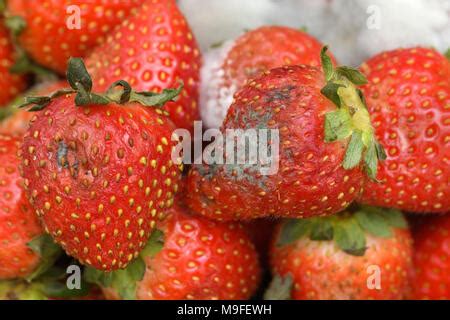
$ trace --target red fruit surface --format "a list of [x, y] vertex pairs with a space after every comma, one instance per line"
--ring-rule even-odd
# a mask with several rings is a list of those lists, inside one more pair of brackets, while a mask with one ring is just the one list
[[[409, 291], [409, 283], [408, 279], [412, 269], [412, 240], [409, 231], [404, 229], [396, 229], [392, 238], [381, 238], [366, 234], [367, 250], [363, 256], [356, 256], [350, 255], [339, 249], [333, 241], [313, 241], [307, 238], [303, 238], [290, 245], [280, 247], [272, 246], [271, 259], [273, 272], [281, 276], [291, 275], [293, 279], [293, 288], [291, 292], [292, 299], [299, 300], [323, 300], [329, 299], [334, 300], [401, 299], [405, 298]], [[374, 274], [374, 266], [380, 269], [381, 290], [368, 288], [368, 277]], [[279, 236], [279, 229], [275, 235], [276, 240]]]
[[0, 93], [0, 107], [2, 107], [8, 103], [26, 87], [26, 81], [24, 77], [19, 75], [13, 74], [10, 72], [10, 68], [14, 65], [15, 60], [14, 49], [8, 31], [3, 24], [3, 19], [0, 19], [0, 58], [1, 62], [0, 67], [0, 85], [2, 89]]
[[414, 263], [415, 271], [412, 281], [412, 299], [441, 299], [450, 300], [450, 279], [449, 275], [450, 271], [450, 215], [448, 214], [438, 217], [430, 217], [419, 226], [414, 234]]
[[[253, 244], [240, 223], [218, 223], [189, 213], [175, 205], [169, 212], [168, 217], [158, 226], [164, 233], [164, 248], [154, 256], [145, 258], [146, 270], [143, 280], [137, 285], [137, 299], [141, 300], [180, 299], [249, 299], [255, 291], [259, 283], [260, 271], [257, 254]], [[118, 298], [112, 289], [105, 289], [107, 298]]]
[[27, 276], [36, 268], [40, 260], [39, 256], [32, 251], [27, 245], [33, 238], [39, 236], [43, 232], [36, 216], [33, 210], [29, 204], [22, 187], [22, 180], [20, 176], [18, 166], [20, 161], [17, 155], [19, 141], [16, 137], [0, 134], [0, 209], [0, 279], [10, 279]]
[[324, 129], [324, 113], [336, 110], [336, 106], [319, 92], [326, 85], [323, 73], [319, 68], [301, 65], [276, 68], [250, 82], [235, 94], [235, 102], [231, 105], [221, 130], [223, 134], [229, 129], [267, 128], [279, 130], [279, 153], [278, 170], [273, 175], [262, 175], [257, 165], [241, 165], [237, 163], [222, 165], [208, 165], [193, 166], [188, 174], [187, 187], [189, 191], [186, 202], [191, 209], [208, 217], [221, 220], [241, 219], [245, 220], [268, 216], [291, 217], [305, 217], [335, 213], [344, 209], [358, 196], [362, 189], [363, 173], [360, 166], [347, 170], [341, 167], [348, 143], [346, 139], [325, 144]]
[[27, 193], [49, 233], [67, 252], [83, 263], [105, 271], [126, 267], [145, 245], [158, 219], [164, 216], [166, 208], [172, 205], [174, 194], [177, 190], [180, 177], [180, 169], [171, 160], [173, 124], [159, 108], [142, 106], [135, 103], [124, 105], [115, 104], [78, 106], [74, 104], [74, 94], [68, 94], [53, 100], [44, 110], [37, 112], [25, 136], [21, 151], [23, 174]]
[[[67, 67], [67, 62], [70, 57], [85, 57], [95, 47], [103, 43], [107, 34], [113, 31], [115, 27], [133, 12], [137, 12], [138, 7], [146, 0], [129, 0], [125, 1], [117, 0], [48, 0], [40, 1], [18, 0], [9, 0], [8, 5], [8, 15], [22, 17], [26, 24], [25, 29], [20, 33], [19, 42], [36, 62], [64, 75]], [[79, 12], [80, 28], [74, 23]]]
[[362, 202], [373, 205], [393, 207], [412, 212], [447, 212], [450, 206], [450, 181], [450, 62], [442, 55], [435, 50], [422, 48], [411, 49], [400, 49], [382, 53], [366, 61], [361, 68], [370, 83], [363, 88], [378, 140], [386, 149], [387, 159], [380, 166], [377, 177], [380, 183], [369, 182], [362, 197]]
[[114, 81], [123, 79], [130, 83], [136, 91], [148, 91], [159, 92], [165, 88], [178, 87], [181, 80], [184, 84], [184, 88], [176, 102], [170, 102], [165, 105], [165, 110], [169, 111], [171, 118], [177, 127], [192, 129], [193, 121], [199, 119], [198, 100], [198, 88], [200, 61], [200, 53], [193, 35], [188, 24], [173, 0], [152, 0], [144, 3], [138, 14], [123, 22], [121, 26], [107, 39], [107, 43], [97, 48], [89, 57], [86, 62], [89, 71], [95, 80], [93, 88], [97, 91], [104, 91]]

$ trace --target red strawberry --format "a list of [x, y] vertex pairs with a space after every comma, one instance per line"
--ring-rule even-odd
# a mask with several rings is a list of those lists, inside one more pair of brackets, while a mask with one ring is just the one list
[[[89, 1], [77, 0], [47, 0], [43, 1], [9, 0], [7, 9], [10, 16], [21, 17], [26, 27], [20, 32], [19, 41], [35, 61], [62, 74], [66, 71], [68, 58], [73, 57], [85, 57], [92, 48], [104, 42], [105, 36], [141, 5], [146, 0], [131, 0], [127, 1], [115, 0], [93, 0]], [[79, 12], [80, 26], [79, 30], [74, 24], [77, 12], [76, 10], [68, 10], [77, 5]]]
[[232, 101], [234, 93], [244, 85], [247, 80], [251, 79], [268, 70], [285, 65], [291, 65], [304, 64], [319, 67], [321, 62], [319, 54], [323, 45], [313, 37], [302, 31], [282, 26], [264, 26], [248, 32], [232, 42], [223, 44], [220, 48], [214, 49], [205, 57], [205, 63], [202, 71], [201, 114], [206, 126], [210, 128], [219, 128], [224, 120], [227, 111]]
[[449, 275], [450, 269], [450, 252], [449, 248], [450, 238], [450, 213], [440, 217], [432, 217], [419, 226], [417, 231], [413, 233], [414, 239], [414, 263], [415, 271], [412, 281], [412, 299], [450, 299], [450, 279]]
[[[230, 223], [224, 224], [208, 220], [202, 217], [189, 214], [176, 205], [169, 211], [169, 215], [159, 226], [160, 230], [160, 238], [153, 238], [141, 254], [143, 260], [141, 268], [134, 267], [134, 272], [140, 273], [134, 284], [127, 284], [131, 277], [123, 278], [123, 271], [114, 272], [113, 279], [104, 289], [106, 297], [110, 299], [127, 298], [136, 298], [140, 300], [181, 299], [249, 299], [257, 288], [259, 281], [260, 271], [257, 254], [253, 245], [241, 225], [236, 223]], [[90, 269], [88, 278], [105, 286], [104, 278], [100, 272]], [[133, 292], [125, 291], [131, 285], [133, 286]]]
[[0, 195], [0, 206], [2, 209], [0, 212], [0, 279], [9, 279], [28, 276], [36, 269], [40, 261], [39, 255], [34, 252], [27, 244], [34, 238], [42, 234], [42, 230], [37, 218], [27, 200], [24, 192], [21, 186], [22, 181], [18, 170], [19, 160], [17, 153], [19, 142], [17, 138], [0, 134]]
[[[318, 68], [304, 65], [276, 68], [253, 80], [236, 93], [234, 102], [230, 108], [221, 130], [225, 136], [229, 129], [270, 129], [279, 132], [279, 151], [277, 153], [275, 137], [270, 142], [273, 159], [269, 164], [276, 172], [264, 175], [260, 167], [264, 167], [260, 158], [254, 165], [247, 161], [243, 164], [226, 157], [227, 164], [216, 163], [193, 167], [189, 173], [187, 202], [191, 209], [209, 217], [222, 220], [239, 219], [252, 219], [265, 216], [304, 217], [332, 214], [345, 209], [361, 192], [363, 181], [363, 167], [369, 176], [373, 177], [376, 173], [378, 157], [382, 157], [382, 151], [374, 138], [369, 116], [359, 91], [351, 81], [361, 85], [365, 79], [357, 71], [346, 67], [333, 68], [324, 50], [324, 72]], [[259, 148], [265, 146], [261, 138]]]
[[271, 253], [274, 279], [266, 295], [267, 299], [290, 298], [298, 300], [312, 299], [402, 299], [408, 294], [409, 286], [408, 280], [412, 267], [412, 239], [406, 223], [400, 212], [369, 207], [360, 207], [351, 212], [346, 211], [332, 217], [294, 220], [288, 220], [278, 228]]
[[17, 95], [26, 87], [25, 77], [10, 73], [10, 69], [13, 65], [15, 61], [14, 50], [13, 46], [9, 37], [9, 33], [3, 24], [3, 19], [0, 19], [0, 85], [2, 89], [0, 92], [0, 106], [4, 106], [9, 102]]
[[449, 186], [450, 162], [450, 62], [442, 55], [432, 49], [414, 48], [396, 50], [382, 53], [368, 60], [361, 68], [369, 80], [369, 84], [363, 87], [377, 136], [387, 153], [387, 161], [380, 166], [377, 178], [381, 183], [369, 183], [366, 187], [361, 201], [368, 204], [389, 207], [415, 212], [446, 212], [450, 206], [450, 190]]
[[138, 90], [148, 90], [159, 92], [165, 88], [177, 86], [180, 80], [184, 83], [184, 89], [176, 102], [167, 103], [164, 108], [170, 112], [170, 116], [177, 127], [192, 129], [193, 121], [199, 118], [198, 101], [198, 88], [200, 61], [200, 54], [195, 40], [189, 26], [173, 0], [152, 0], [145, 2], [138, 14], [123, 22], [113, 35], [108, 37], [107, 44], [97, 48], [89, 58], [86, 63], [95, 80], [94, 89], [102, 91], [107, 88], [108, 82], [123, 79], [127, 81]]
[[[174, 127], [163, 111], [156, 107], [149, 108], [141, 105], [163, 105], [166, 101], [174, 98], [180, 90], [166, 90], [160, 95], [133, 92], [126, 82], [115, 83], [107, 94], [102, 95], [91, 92], [92, 81], [80, 59], [70, 59], [67, 77], [73, 90], [65, 90], [55, 93], [50, 97], [29, 98], [29, 104], [37, 104], [30, 110], [40, 110], [25, 135], [21, 151], [24, 183], [31, 202], [42, 219], [46, 229], [65, 250], [83, 263], [104, 270], [123, 268], [137, 256], [146, 243], [158, 219], [164, 216], [166, 208], [171, 206], [180, 178], [180, 169], [171, 161], [171, 151], [174, 144], [171, 138]], [[123, 90], [114, 89], [115, 86], [122, 86]]]
[[67, 82], [62, 80], [61, 81], [57, 81], [39, 84], [29, 90], [24, 94], [20, 96], [12, 103], [6, 108], [3, 111], [4, 115], [6, 113], [7, 118], [0, 122], [0, 132], [6, 134], [10, 134], [23, 135], [26, 131], [28, 129], [30, 120], [35, 116], [32, 112], [29, 112], [25, 110], [18, 109], [18, 106], [25, 101], [26, 97], [32, 95], [48, 95], [63, 88], [67, 86]]

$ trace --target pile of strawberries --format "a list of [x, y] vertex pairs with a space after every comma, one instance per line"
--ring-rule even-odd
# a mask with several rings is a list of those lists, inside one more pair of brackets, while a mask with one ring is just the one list
[[[221, 114], [214, 108], [224, 101], [224, 92], [230, 101], [219, 129], [223, 133], [230, 129], [273, 129], [279, 131], [279, 146], [275, 149], [273, 137], [268, 140], [277, 165], [276, 173], [262, 175], [260, 164], [214, 162], [190, 165], [172, 157], [181, 139], [174, 133], [177, 128], [193, 133], [194, 121], [200, 119], [200, 74], [202, 59], [192, 31], [174, 0], [92, 1], [47, 0], [43, 1], [8, 0], [0, 21], [0, 106], [0, 299], [248, 299], [253, 297], [271, 299], [450, 299], [450, 61], [436, 50], [418, 47], [380, 53], [355, 69], [339, 65], [326, 46], [304, 32], [284, 27], [268, 26], [246, 32], [226, 52], [217, 77], [208, 95], [207, 114]], [[80, 10], [82, 28], [68, 28], [68, 7], [73, 5]], [[67, 275], [79, 276], [78, 285], [71, 286]]]

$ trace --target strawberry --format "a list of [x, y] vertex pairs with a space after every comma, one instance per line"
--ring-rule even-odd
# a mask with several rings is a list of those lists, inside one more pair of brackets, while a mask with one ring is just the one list
[[319, 54], [323, 45], [317, 40], [305, 32], [287, 27], [277, 26], [264, 26], [245, 33], [234, 41], [225, 43], [218, 48], [214, 48], [205, 58], [205, 63], [202, 69], [202, 89], [200, 93], [200, 102], [202, 118], [207, 128], [219, 128], [224, 120], [227, 111], [232, 101], [234, 93], [244, 85], [248, 79], [251, 79], [268, 70], [286, 65], [304, 64], [319, 67], [321, 62]]
[[360, 201], [367, 204], [395, 208], [412, 212], [446, 212], [450, 206], [450, 191], [448, 178], [450, 174], [450, 62], [442, 55], [432, 49], [414, 48], [410, 49], [400, 49], [382, 53], [370, 59], [362, 65], [361, 69], [370, 82], [362, 88], [366, 98], [378, 139], [387, 152], [387, 159], [380, 167], [377, 178], [380, 183], [368, 183]]
[[87, 59], [86, 64], [94, 79], [94, 89], [101, 91], [106, 89], [109, 81], [115, 81], [123, 78], [138, 90], [148, 90], [159, 92], [165, 88], [176, 86], [181, 80], [184, 84], [184, 89], [176, 102], [168, 102], [163, 109], [170, 112], [170, 116], [177, 127], [192, 129], [193, 121], [199, 119], [198, 100], [198, 87], [200, 62], [200, 53], [193, 35], [188, 24], [176, 5], [174, 0], [150, 0], [145, 2], [137, 15], [125, 20], [115, 33], [108, 37], [106, 44], [99, 47]]
[[0, 93], [0, 106], [4, 106], [8, 103], [26, 87], [26, 81], [24, 77], [10, 72], [10, 69], [13, 65], [16, 59], [14, 52], [14, 48], [12, 44], [7, 30], [2, 23], [4, 23], [3, 19], [0, 19], [0, 86], [3, 88]]
[[414, 242], [414, 266], [415, 270], [412, 280], [412, 299], [450, 299], [450, 280], [449, 276], [450, 268], [450, 253], [449, 248], [450, 236], [449, 232], [450, 228], [450, 215], [448, 214], [438, 217], [430, 217], [419, 226], [413, 234]]
[[[271, 129], [274, 135], [268, 145], [272, 158], [267, 166], [259, 158], [255, 165], [246, 160], [243, 165], [238, 151], [238, 161], [221, 151], [220, 144], [214, 144], [214, 155], [224, 153], [225, 161], [215, 156], [206, 164], [194, 166], [189, 173], [187, 203], [192, 210], [212, 218], [223, 220], [240, 219], [246, 220], [273, 215], [281, 217], [305, 217], [332, 214], [343, 210], [358, 196], [362, 189], [364, 172], [372, 178], [376, 174], [378, 158], [383, 158], [382, 149], [374, 138], [369, 116], [360, 92], [355, 85], [364, 83], [365, 79], [358, 71], [347, 67], [339, 67], [334, 69], [324, 47], [322, 54], [324, 70], [305, 65], [276, 68], [251, 81], [237, 92], [221, 129], [224, 137], [230, 129], [255, 129], [258, 133], [262, 129]], [[259, 148], [268, 146], [261, 137]], [[269, 167], [273, 169], [266, 174], [261, 170]], [[275, 133], [279, 133], [279, 145], [277, 141]]]
[[[112, 276], [92, 269], [88, 270], [86, 276], [91, 281], [96, 282], [103, 286], [106, 297], [110, 299], [116, 299], [123, 298], [145, 300], [190, 299], [247, 299], [251, 297], [258, 285], [260, 272], [257, 255], [254, 246], [241, 225], [237, 223], [219, 223], [191, 214], [177, 205], [170, 209], [168, 217], [158, 225], [160, 235], [151, 239], [141, 254], [141, 267], [134, 265], [133, 270], [114, 271]], [[124, 275], [128, 271], [129, 275]]]
[[36, 277], [47, 270], [53, 263], [59, 255], [59, 248], [47, 237], [43, 235], [43, 231], [39, 222], [27, 200], [22, 185], [22, 180], [20, 176], [18, 166], [20, 161], [17, 156], [19, 141], [18, 137], [0, 134], [0, 185], [0, 192], [3, 196], [0, 199], [0, 205], [2, 209], [0, 215], [0, 279], [26, 278], [30, 280]]
[[279, 226], [276, 232], [271, 252], [271, 260], [274, 279], [266, 294], [267, 299], [290, 298], [297, 300], [312, 299], [402, 299], [408, 294], [409, 286], [408, 280], [412, 267], [412, 241], [406, 222], [400, 212], [393, 210], [385, 210], [374, 207], [357, 207], [329, 217], [294, 220], [287, 220]]
[[3, 114], [2, 115], [6, 117], [0, 124], [0, 132], [7, 134], [23, 135], [26, 131], [28, 129], [30, 120], [35, 116], [32, 112], [29, 112], [25, 110], [18, 109], [18, 106], [22, 104], [25, 100], [27, 96], [34, 95], [48, 95], [65, 87], [66, 87], [67, 82], [62, 80], [60, 81], [55, 81], [45, 82], [37, 85], [33, 87], [24, 94], [18, 97], [7, 107], [2, 110]]
[[180, 167], [171, 161], [171, 150], [175, 143], [171, 139], [174, 126], [158, 106], [175, 97], [181, 89], [165, 90], [162, 94], [146, 93], [137, 93], [124, 81], [114, 83], [105, 95], [91, 92], [92, 81], [81, 59], [70, 59], [67, 77], [71, 88], [54, 93], [51, 97], [30, 97], [26, 105], [35, 105], [29, 110], [38, 111], [25, 136], [21, 149], [22, 167], [25, 187], [31, 203], [42, 220], [47, 232], [71, 255], [83, 263], [106, 271], [126, 267], [145, 245], [158, 219], [164, 216], [166, 208], [173, 204], [173, 195], [177, 191], [180, 177]]
[[[21, 20], [21, 30], [16, 30], [19, 34], [19, 43], [30, 55], [36, 62], [60, 73], [64, 74], [67, 68], [67, 62], [70, 57], [84, 57], [96, 46], [104, 42], [106, 35], [110, 32], [128, 16], [134, 12], [146, 0], [131, 0], [127, 1], [113, 0], [108, 1], [100, 0], [83, 1], [79, 0], [47, 0], [43, 1], [9, 0], [7, 7], [7, 15]], [[76, 23], [76, 18], [80, 19], [79, 29]]]
[[39, 263], [39, 256], [26, 244], [31, 240], [42, 233], [42, 229], [27, 200], [21, 186], [21, 180], [18, 168], [19, 161], [17, 154], [19, 140], [13, 137], [4, 135], [0, 135], [0, 177], [1, 181], [0, 186], [0, 191], [3, 196], [0, 199], [0, 205], [2, 209], [0, 216], [0, 279], [8, 279], [27, 276], [36, 268]]

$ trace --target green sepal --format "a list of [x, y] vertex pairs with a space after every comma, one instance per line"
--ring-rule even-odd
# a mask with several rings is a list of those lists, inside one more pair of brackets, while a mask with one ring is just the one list
[[342, 219], [340, 222], [335, 224], [334, 229], [334, 240], [338, 247], [343, 251], [351, 255], [358, 256], [363, 256], [367, 248], [366, 245], [366, 238], [363, 230], [358, 223], [358, 221], [352, 217], [346, 219]]
[[57, 76], [53, 72], [33, 62], [23, 50], [19, 50], [18, 56], [15, 61], [14, 65], [10, 68], [10, 72], [16, 74], [33, 74], [37, 76], [41, 80], [57, 79]]
[[68, 68], [66, 74], [67, 80], [70, 86], [75, 90], [79, 90], [80, 86], [87, 92], [91, 92], [93, 84], [92, 80], [82, 59], [80, 58], [70, 58], [68, 62]]
[[339, 108], [341, 107], [341, 99], [338, 93], [338, 89], [345, 86], [341, 84], [337, 84], [332, 82], [328, 82], [320, 91], [325, 97], [331, 101]]
[[320, 241], [328, 241], [333, 239], [334, 233], [333, 227], [332, 223], [330, 219], [313, 219], [311, 224], [310, 227], [310, 236], [309, 236], [311, 240]]
[[152, 233], [146, 245], [142, 251], [140, 252], [141, 257], [149, 257], [147, 256], [153, 257], [163, 249], [164, 243], [164, 234], [161, 230], [157, 229], [152, 232]]
[[0, 0], [0, 13], [3, 13], [5, 11], [6, 7], [6, 0]]
[[88, 296], [93, 286], [82, 279], [81, 282], [80, 289], [74, 289], [72, 290], [68, 288], [65, 282], [58, 281], [54, 280], [55, 281], [49, 281], [45, 282], [42, 290], [45, 295], [49, 297], [66, 299], [71, 298], [79, 298]]
[[282, 224], [281, 229], [280, 235], [277, 240], [276, 245], [279, 246], [283, 246], [288, 245], [296, 241], [302, 237], [308, 234], [309, 235], [310, 226], [313, 220], [309, 219], [288, 219]]
[[352, 128], [351, 117], [347, 111], [341, 109], [331, 112], [325, 113], [325, 142], [332, 142], [338, 140], [344, 139], [350, 136], [352, 132]]
[[450, 48], [448, 49], [447, 50], [444, 55], [445, 55], [445, 56], [449, 61], [450, 59]]
[[173, 101], [178, 97], [182, 90], [184, 86], [181, 81], [177, 88], [167, 89], [163, 89], [162, 93], [144, 92], [131, 92], [130, 102], [137, 102], [145, 106], [155, 106], [162, 107], [166, 102]]
[[276, 274], [269, 285], [264, 294], [264, 300], [292, 300], [291, 293], [293, 286], [293, 280], [292, 275], [288, 274], [282, 278], [280, 275]]
[[344, 157], [343, 165], [344, 169], [348, 170], [358, 166], [361, 160], [364, 147], [364, 145], [362, 137], [362, 133], [358, 130], [354, 130], [351, 136], [351, 138]]
[[49, 105], [52, 100], [60, 96], [62, 96], [68, 94], [74, 93], [75, 91], [71, 89], [62, 89], [53, 93], [49, 96], [48, 96], [26, 97], [24, 102], [17, 107], [20, 108], [26, 108], [32, 106], [34, 106], [28, 109], [30, 112], [43, 110], [47, 105]]
[[39, 282], [33, 282], [31, 283], [18, 279], [14, 280], [0, 280], [0, 300], [48, 300], [49, 297], [43, 292], [43, 284]]
[[365, 209], [355, 212], [355, 217], [362, 228], [373, 235], [378, 237], [387, 238], [392, 236], [392, 232], [390, 228], [389, 222], [381, 215], [374, 212], [370, 210], [363, 210]]
[[[164, 89], [161, 93], [147, 92], [136, 92], [132, 90], [130, 85], [125, 80], [120, 80], [113, 83], [106, 93], [96, 93], [92, 92], [93, 82], [82, 59], [80, 58], [70, 58], [68, 63], [67, 80], [71, 88], [58, 91], [58, 93], [66, 94], [69, 93], [76, 93], [75, 102], [76, 106], [97, 105], [105, 105], [111, 103], [124, 104], [130, 102], [136, 102], [149, 107], [160, 107], [170, 101], [174, 101], [183, 89], [182, 81], [177, 88], [169, 89]], [[33, 97], [27, 98], [25, 102], [19, 107], [27, 107], [34, 105], [29, 111], [39, 111], [45, 108], [52, 100], [60, 95], [56, 93], [48, 97]]]
[[324, 125], [324, 142], [332, 142], [340, 140], [346, 140], [350, 137], [343, 162], [343, 168], [349, 170], [361, 165], [366, 173], [372, 180], [376, 180], [378, 165], [378, 161], [386, 158], [383, 148], [376, 140], [368, 111], [367, 104], [363, 92], [357, 86], [367, 84], [367, 79], [361, 72], [356, 69], [344, 66], [334, 68], [331, 59], [326, 53], [328, 48], [324, 46], [321, 52], [321, 58], [323, 70], [326, 79], [326, 83], [321, 90], [321, 94], [332, 102], [337, 107], [337, 111], [330, 111], [325, 114]]
[[27, 244], [36, 254], [40, 256], [40, 263], [36, 269], [29, 275], [25, 278], [28, 282], [38, 277], [43, 274], [50, 269], [58, 258], [62, 253], [62, 249], [54, 242], [50, 235], [44, 234], [33, 239]]
[[129, 264], [126, 269], [113, 271], [106, 273], [91, 267], [87, 267], [84, 274], [85, 280], [90, 283], [94, 283], [103, 287], [111, 287], [115, 289], [122, 299], [129, 300], [136, 300], [136, 291], [137, 283], [143, 279], [146, 267], [143, 259], [139, 257]]
[[408, 224], [400, 211], [392, 209], [387, 209], [363, 205], [352, 205], [345, 211], [332, 216], [301, 219], [291, 219], [283, 222], [276, 244], [278, 246], [292, 245], [302, 238], [307, 238], [313, 241], [334, 241], [338, 248], [350, 255], [357, 256], [363, 256], [366, 250], [366, 238], [367, 234], [382, 238], [388, 238], [393, 236], [393, 228], [399, 228], [404, 229], [408, 227]]
[[11, 32], [14, 37], [18, 37], [23, 31], [26, 28], [27, 24], [23, 17], [17, 16], [9, 16], [4, 19], [4, 22], [7, 27]]
[[344, 77], [354, 84], [358, 86], [367, 84], [368, 83], [367, 79], [361, 72], [356, 69], [345, 66], [340, 66], [335, 69], [335, 71], [339, 76]]
[[85, 267], [84, 278], [88, 283], [93, 283], [105, 288], [109, 287], [115, 289], [121, 298], [127, 300], [136, 300], [136, 293], [137, 285], [144, 277], [146, 269], [145, 259], [148, 257], [154, 257], [158, 252], [162, 250], [164, 243], [164, 233], [160, 230], [156, 229], [152, 233], [145, 248], [141, 251], [140, 255], [123, 270], [117, 270], [110, 272], [104, 272], [91, 267]]
[[323, 71], [327, 82], [331, 80], [334, 73], [334, 69], [333, 64], [331, 59], [327, 53], [328, 49], [328, 46], [324, 46], [321, 50], [321, 52], [320, 54]]

